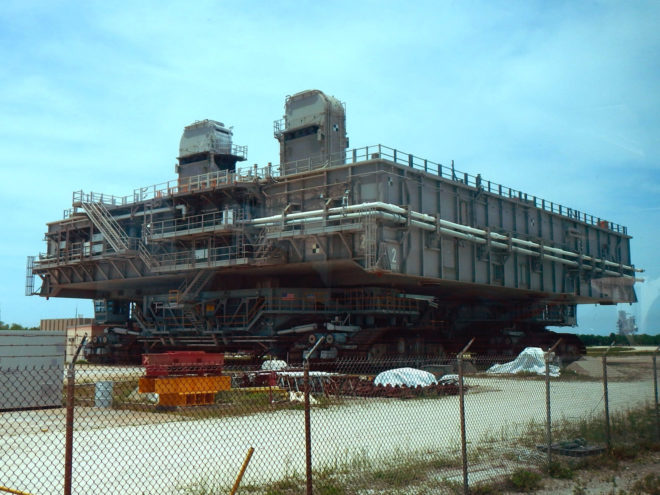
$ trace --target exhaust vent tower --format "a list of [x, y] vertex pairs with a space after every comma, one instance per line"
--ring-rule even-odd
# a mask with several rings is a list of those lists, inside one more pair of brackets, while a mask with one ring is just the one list
[[222, 170], [235, 171], [236, 162], [247, 160], [247, 146], [237, 146], [232, 143], [232, 130], [219, 121], [205, 119], [186, 126], [180, 141], [177, 171], [179, 178], [194, 176]]
[[343, 103], [333, 97], [329, 96], [318, 90], [307, 90], [286, 98], [284, 119], [274, 121], [274, 135], [280, 144], [280, 162], [282, 166], [281, 175], [287, 175], [291, 173], [298, 167], [291, 167], [287, 165], [300, 160], [309, 160], [311, 165], [316, 168], [323, 164], [335, 165], [344, 163], [345, 150], [348, 146], [348, 139], [346, 135], [345, 110]]

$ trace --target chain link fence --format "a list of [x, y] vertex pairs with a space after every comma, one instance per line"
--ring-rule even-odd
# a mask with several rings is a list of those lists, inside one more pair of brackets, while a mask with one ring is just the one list
[[[227, 359], [221, 366], [197, 365], [182, 362], [175, 366], [96, 366], [85, 364], [2, 368], [0, 427], [0, 493], [55, 494], [171, 494], [192, 495], [242, 493], [271, 495], [284, 494], [467, 493], [481, 485], [506, 480], [519, 469], [546, 471], [558, 458], [593, 455], [608, 449], [625, 449], [638, 436], [659, 441], [657, 370], [654, 355], [587, 357], [560, 369], [550, 353], [518, 373], [492, 373], [493, 365], [511, 362], [515, 356], [482, 357], [469, 355], [469, 350], [461, 356], [427, 359], [343, 360], [331, 369], [305, 363], [273, 371]], [[373, 383], [381, 371], [404, 369], [385, 379], [385, 386]], [[417, 386], [396, 385], [397, 379], [421, 384]]]

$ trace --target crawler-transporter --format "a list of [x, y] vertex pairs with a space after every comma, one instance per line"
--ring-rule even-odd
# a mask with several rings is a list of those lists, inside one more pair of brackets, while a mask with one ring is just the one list
[[[96, 322], [106, 330], [86, 348], [88, 360], [110, 362], [131, 361], [144, 352], [189, 349], [272, 356], [298, 363], [322, 335], [325, 339], [310, 358], [328, 364], [345, 357], [376, 360], [389, 356], [412, 357], [444, 356], [458, 351], [474, 336], [473, 355], [515, 354], [528, 345], [550, 347], [559, 337], [548, 326], [575, 326], [577, 304], [611, 304], [636, 301], [633, 287], [636, 270], [630, 261], [630, 238], [624, 226], [453, 169], [380, 144], [349, 150], [343, 103], [315, 89], [286, 97], [284, 118], [274, 123], [274, 135], [280, 145], [279, 165], [236, 167], [247, 157], [247, 147], [234, 145], [232, 129], [214, 120], [202, 120], [185, 127], [180, 143], [176, 180], [136, 189], [128, 197], [74, 191], [72, 207], [62, 219], [48, 224], [46, 254], [28, 258], [27, 292], [44, 296], [94, 299]], [[576, 336], [563, 334], [559, 353], [567, 358], [579, 356], [584, 350]], [[37, 276], [42, 286], [34, 290]]]

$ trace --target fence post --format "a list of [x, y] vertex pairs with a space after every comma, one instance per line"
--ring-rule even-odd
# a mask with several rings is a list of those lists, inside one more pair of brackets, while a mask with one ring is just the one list
[[67, 387], [66, 410], [65, 452], [64, 495], [71, 495], [72, 481], [72, 461], [73, 439], [74, 413], [75, 377], [75, 364], [80, 352], [86, 341], [88, 335], [84, 335], [77, 349], [67, 370]]
[[461, 440], [462, 467], [463, 469], [463, 487], [465, 495], [469, 495], [468, 471], [468, 467], [466, 441], [465, 416], [464, 401], [463, 361], [464, 354], [474, 342], [475, 338], [472, 338], [464, 348], [457, 356], [457, 360], [459, 380], [459, 400], [460, 418]]
[[610, 424], [609, 409], [608, 390], [607, 367], [607, 354], [611, 348], [614, 344], [614, 341], [612, 343], [603, 355], [602, 359], [603, 375], [604, 399], [605, 424], [606, 442], [608, 452], [611, 451], [611, 437]]
[[234, 484], [230, 493], [230, 495], [235, 495], [239, 487], [240, 483], [254, 451], [254, 447], [250, 447]]
[[304, 401], [305, 423], [305, 437], [306, 459], [306, 495], [312, 495], [312, 464], [311, 441], [310, 402], [309, 362], [311, 356], [324, 339], [324, 337], [321, 337], [312, 348], [307, 355], [304, 361]]
[[545, 376], [546, 398], [546, 430], [547, 452], [548, 469], [550, 469], [552, 458], [552, 443], [551, 420], [551, 405], [550, 382], [550, 363], [554, 351], [562, 340], [560, 338], [553, 346], [548, 349], [544, 356], [545, 360]]
[[660, 411], [658, 395], [658, 387], [657, 364], [657, 355], [660, 350], [660, 346], [658, 346], [655, 351], [652, 358], [653, 362], [654, 387], [655, 405], [656, 432], [656, 439], [660, 441]]

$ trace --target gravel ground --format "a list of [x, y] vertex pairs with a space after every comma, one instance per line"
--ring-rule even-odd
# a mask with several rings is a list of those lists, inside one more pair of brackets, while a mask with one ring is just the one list
[[[578, 493], [583, 495], [624, 494], [632, 494], [639, 493], [639, 488], [634, 486], [648, 475], [655, 476], [657, 481], [660, 471], [660, 452], [649, 452], [632, 461], [621, 461], [616, 469], [606, 468], [601, 468], [593, 470], [583, 470], [575, 471], [572, 479], [553, 479], [547, 478], [542, 481], [542, 486], [539, 490], [535, 491], [535, 495], [574, 495]], [[515, 495], [521, 492], [503, 492], [503, 495]], [[656, 493], [659, 487], [655, 486], [655, 492], [645, 491], [641, 493]]]
[[[93, 493], [149, 494], [182, 493], [176, 489], [201, 481], [231, 486], [249, 446], [256, 449], [243, 483], [263, 483], [294, 472], [304, 473], [304, 416], [302, 410], [283, 410], [246, 416], [209, 419], [87, 407], [76, 409], [73, 492], [79, 495]], [[316, 468], [344, 462], [374, 461], [413, 454], [438, 452], [451, 455], [459, 451], [459, 402], [456, 396], [430, 399], [403, 400], [393, 399], [353, 399], [341, 405], [312, 409], [313, 460]], [[61, 493], [63, 474], [64, 430], [64, 410], [52, 410], [0, 413], [0, 459], [0, 484], [36, 494]], [[479, 377], [466, 380], [470, 388], [466, 398], [467, 437], [470, 448], [488, 442], [510, 439], [525, 430], [531, 421], [541, 424], [545, 421], [545, 385], [543, 380]], [[552, 419], [571, 419], [603, 414], [603, 385], [596, 381], [572, 381], [552, 384]], [[609, 383], [610, 411], [620, 411], [653, 400], [653, 381], [647, 372], [634, 380]]]

